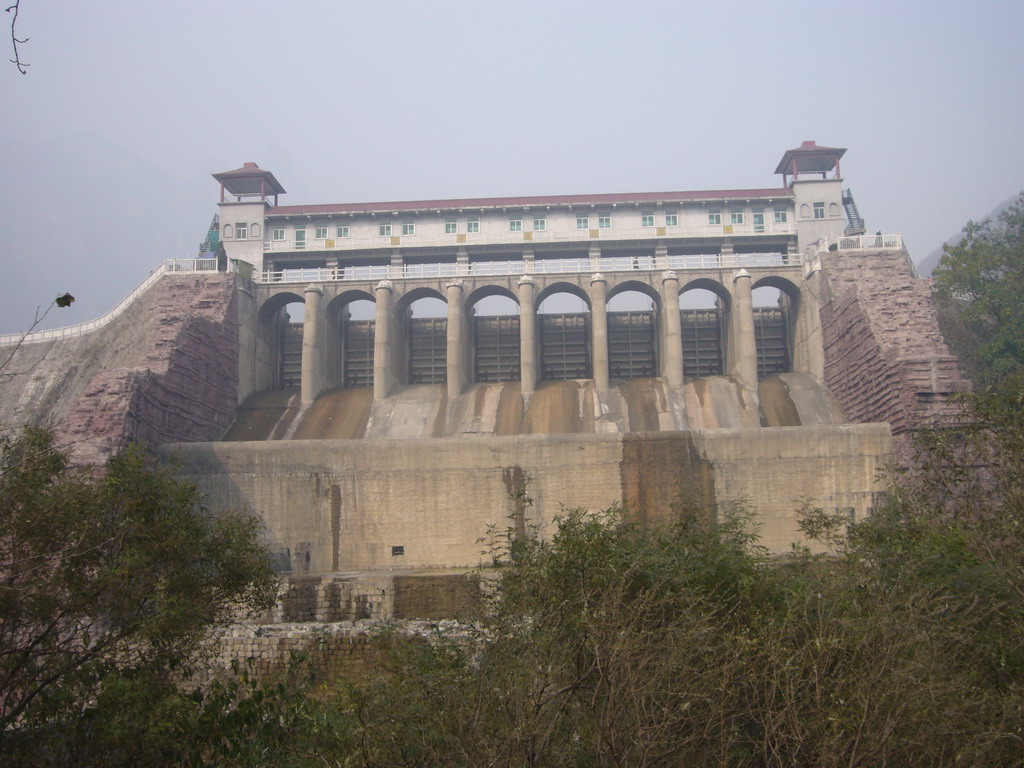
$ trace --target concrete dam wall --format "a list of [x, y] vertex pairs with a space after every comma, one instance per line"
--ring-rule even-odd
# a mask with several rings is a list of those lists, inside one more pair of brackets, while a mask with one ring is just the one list
[[[629, 514], [643, 520], [670, 518], [686, 506], [719, 512], [742, 502], [756, 510], [764, 543], [783, 552], [797, 536], [796, 510], [803, 498], [856, 520], [872, 512], [882, 488], [876, 477], [893, 454], [889, 423], [900, 436], [910, 431], [918, 418], [943, 414], [948, 393], [962, 387], [954, 363], [931, 325], [926, 285], [912, 274], [904, 253], [821, 253], [821, 327], [828, 389], [808, 371], [773, 374], [754, 384], [730, 374], [688, 378], [675, 386], [662, 376], [613, 381], [602, 390], [593, 379], [542, 380], [525, 396], [518, 381], [467, 384], [455, 394], [445, 384], [397, 384], [379, 398], [371, 386], [327, 389], [304, 401], [298, 390], [272, 389], [254, 393], [239, 405], [241, 348], [257, 333], [252, 285], [226, 274], [164, 275], [107, 327], [66, 339], [23, 343], [0, 381], [0, 409], [5, 427], [49, 420], [78, 463], [96, 463], [134, 439], [182, 457], [182, 472], [206, 493], [211, 506], [248, 508], [266, 520], [268, 540], [284, 570], [313, 573], [367, 568], [468, 566], [481, 559], [479, 538], [517, 512], [519, 521], [549, 532], [562, 504], [596, 509], [622, 503]], [[519, 493], [532, 501], [517, 511], [509, 498]], [[804, 318], [804, 337], [813, 340], [814, 321]]]
[[[803, 496], [853, 519], [869, 515], [882, 489], [875, 477], [892, 451], [888, 426], [875, 425], [673, 431], [664, 433], [541, 435], [511, 437], [380, 440], [308, 440], [198, 443], [163, 446], [163, 453], [181, 457], [183, 473], [203, 489], [212, 505], [257, 511], [267, 523], [268, 541], [284, 570], [312, 572], [394, 567], [471, 566], [487, 558], [482, 540], [491, 526], [535, 525], [547, 534], [564, 505], [598, 510], [620, 503], [639, 520], [671, 519], [686, 507], [722, 511], [741, 502], [755, 510], [763, 542], [775, 551], [786, 551], [798, 537], [796, 511]], [[519, 490], [531, 499], [517, 511], [513, 498]]]

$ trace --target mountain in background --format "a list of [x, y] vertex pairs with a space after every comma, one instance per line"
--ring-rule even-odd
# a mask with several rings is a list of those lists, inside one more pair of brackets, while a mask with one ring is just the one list
[[0, 286], [0, 333], [15, 333], [31, 326], [37, 307], [43, 309], [59, 294], [69, 291], [77, 299], [70, 309], [54, 309], [40, 327], [47, 328], [83, 322], [101, 316], [135, 288], [163, 258], [194, 257], [216, 209], [216, 185], [207, 177], [180, 181], [148, 162], [92, 135], [76, 135], [33, 144], [0, 137], [0, 160], [4, 182], [0, 197], [0, 258], [5, 274]]
[[[923, 276], [930, 276], [932, 272], [937, 265], [944, 252], [941, 246], [917, 263], [918, 272]], [[986, 216], [981, 219], [994, 219], [1011, 205], [1016, 200], [1018, 196], [1015, 195], [1001, 202]], [[958, 232], [944, 240], [944, 244], [956, 244], [962, 239], [962, 228]]]

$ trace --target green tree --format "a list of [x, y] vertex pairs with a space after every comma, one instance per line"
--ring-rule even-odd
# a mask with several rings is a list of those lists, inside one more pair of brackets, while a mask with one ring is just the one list
[[965, 346], [978, 342], [977, 355], [983, 367], [976, 377], [985, 383], [999, 379], [1024, 368], [1024, 193], [994, 221], [987, 219], [979, 223], [969, 221], [958, 244], [944, 246], [945, 252], [933, 273], [939, 298], [946, 303], [955, 335], [963, 337]]
[[[0, 445], [0, 755], [27, 763], [61, 762], [61, 753], [74, 754], [86, 723], [94, 738], [105, 733], [114, 742], [118, 726], [130, 731], [131, 713], [158, 711], [162, 694], [173, 690], [171, 682], [199, 664], [209, 629], [248, 612], [263, 610], [274, 601], [276, 579], [269, 557], [259, 542], [259, 523], [249, 516], [210, 513], [202, 507], [196, 489], [174, 478], [170, 469], [157, 467], [137, 448], [111, 460], [102, 475], [73, 471], [48, 430], [32, 428]], [[103, 717], [107, 710], [124, 714], [121, 727]], [[122, 731], [121, 747], [139, 740]]]

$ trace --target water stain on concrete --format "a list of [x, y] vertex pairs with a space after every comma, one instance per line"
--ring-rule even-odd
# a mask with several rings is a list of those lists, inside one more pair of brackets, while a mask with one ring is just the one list
[[321, 395], [306, 412], [294, 435], [294, 439], [358, 439], [364, 437], [369, 417], [373, 396], [372, 387], [343, 388], [331, 390]]

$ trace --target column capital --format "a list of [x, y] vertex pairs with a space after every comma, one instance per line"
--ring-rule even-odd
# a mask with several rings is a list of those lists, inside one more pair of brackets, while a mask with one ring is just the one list
[[375, 288], [375, 290], [385, 289], [393, 292], [394, 288], [394, 283], [390, 280], [386, 279], [379, 281]]
[[733, 283], [742, 278], [751, 279], [751, 274], [745, 268], [741, 268], [734, 273], [732, 278]]
[[304, 293], [317, 293], [323, 296], [323, 291], [321, 287], [315, 284], [311, 283], [304, 288]]
[[661, 277], [662, 283], [669, 281], [678, 281], [678, 276], [676, 272], [672, 270], [667, 270], [663, 272]]
[[524, 284], [534, 285], [535, 283], [533, 277], [529, 274], [524, 274], [517, 280], [517, 285], [526, 285]]
[[446, 283], [446, 289], [457, 288], [461, 290], [464, 286], [463, 280], [459, 279], [454, 279]]
[[606, 279], [602, 272], [594, 272], [591, 277], [590, 282], [592, 285], [599, 282], [606, 283]]

